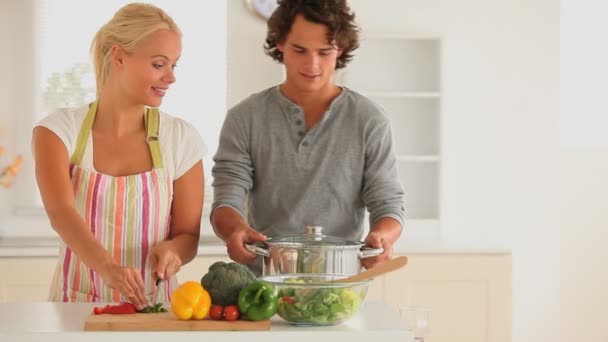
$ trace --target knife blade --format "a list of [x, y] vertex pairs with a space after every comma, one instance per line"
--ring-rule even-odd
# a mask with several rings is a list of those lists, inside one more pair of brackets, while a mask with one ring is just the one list
[[156, 292], [154, 296], [154, 300], [152, 306], [153, 308], [156, 307], [157, 301], [158, 303], [158, 298], [160, 293], [159, 289], [159, 285], [163, 279], [157, 278], [155, 285], [156, 286], [155, 290]]

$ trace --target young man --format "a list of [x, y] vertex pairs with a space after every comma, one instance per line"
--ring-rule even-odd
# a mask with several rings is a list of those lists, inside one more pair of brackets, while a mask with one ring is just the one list
[[[404, 222], [404, 193], [399, 182], [389, 122], [377, 105], [356, 92], [336, 85], [333, 80], [334, 70], [345, 67], [352, 58], [352, 53], [358, 46], [358, 29], [354, 21], [354, 16], [345, 0], [290, 0], [281, 2], [269, 21], [265, 49], [267, 54], [285, 66], [287, 79], [281, 84], [251, 96], [231, 109], [225, 120], [213, 169], [215, 196], [211, 220], [216, 234], [226, 242], [229, 256], [239, 263], [252, 264], [257, 257], [246, 249], [243, 244], [266, 240], [267, 236], [274, 237], [302, 233], [306, 225], [322, 225], [324, 234], [357, 241], [362, 240], [365, 208], [370, 212], [370, 232], [364, 241], [371, 247], [385, 249], [382, 255], [362, 260], [363, 265], [368, 268], [392, 258], [392, 246], [400, 235]], [[259, 271], [260, 263], [252, 269]]]

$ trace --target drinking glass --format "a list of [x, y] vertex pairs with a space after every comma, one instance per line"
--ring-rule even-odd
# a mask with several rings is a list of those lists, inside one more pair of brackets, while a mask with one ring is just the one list
[[430, 308], [426, 307], [416, 306], [417, 307], [409, 306], [400, 307], [400, 315], [403, 320], [406, 324], [409, 330], [411, 330], [415, 342], [424, 342], [428, 336], [430, 332]]

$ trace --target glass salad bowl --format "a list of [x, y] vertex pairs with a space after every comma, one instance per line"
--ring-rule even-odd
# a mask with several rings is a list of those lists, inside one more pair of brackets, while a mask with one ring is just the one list
[[305, 273], [307, 274], [292, 274], [265, 276], [259, 279], [272, 283], [279, 295], [278, 308], [278, 315], [289, 323], [297, 325], [336, 325], [344, 322], [358, 313], [364, 302], [369, 284], [374, 280], [344, 283], [335, 283], [331, 281], [347, 277], [344, 275], [319, 274]]

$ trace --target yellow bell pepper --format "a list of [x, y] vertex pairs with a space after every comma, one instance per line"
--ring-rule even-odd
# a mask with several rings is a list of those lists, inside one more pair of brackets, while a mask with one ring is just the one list
[[173, 291], [171, 299], [171, 308], [173, 313], [181, 320], [191, 320], [189, 319], [202, 320], [208, 315], [211, 305], [211, 298], [208, 292], [200, 283], [193, 281], [187, 281], [178, 288]]

